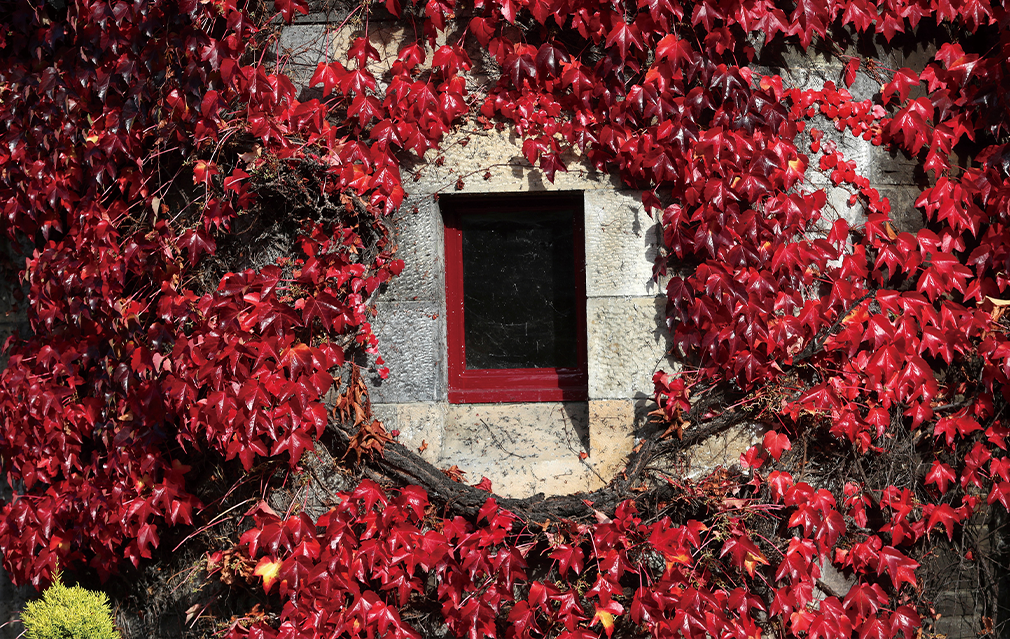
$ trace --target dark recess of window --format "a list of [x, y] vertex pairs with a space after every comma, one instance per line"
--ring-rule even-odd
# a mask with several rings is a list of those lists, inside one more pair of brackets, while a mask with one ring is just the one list
[[481, 196], [444, 196], [439, 200], [445, 223], [447, 327], [448, 332], [449, 400], [456, 403], [585, 400], [587, 396], [583, 198], [580, 193], [565, 193]]

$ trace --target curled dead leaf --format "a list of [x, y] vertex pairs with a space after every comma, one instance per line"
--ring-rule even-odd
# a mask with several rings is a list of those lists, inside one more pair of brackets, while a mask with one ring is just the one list
[[353, 451], [356, 456], [356, 462], [360, 462], [362, 456], [367, 455], [371, 460], [376, 453], [381, 457], [383, 453], [384, 445], [393, 439], [378, 420], [373, 420], [369, 423], [361, 426], [355, 435], [351, 438], [344, 456]]
[[451, 480], [458, 483], [462, 483], [464, 481], [465, 471], [461, 470], [457, 465], [453, 464], [452, 466], [446, 469], [441, 469], [441, 472], [444, 474]]

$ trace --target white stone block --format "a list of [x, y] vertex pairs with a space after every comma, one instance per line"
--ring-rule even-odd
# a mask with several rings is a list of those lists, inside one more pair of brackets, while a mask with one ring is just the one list
[[590, 399], [634, 399], [642, 402], [651, 398], [653, 391], [652, 375], [659, 369], [674, 370], [677, 366], [668, 359], [669, 337], [665, 317], [666, 296], [624, 297], [590, 298], [587, 302], [587, 333], [589, 376], [588, 390]]
[[640, 193], [636, 191], [589, 190], [585, 193], [586, 287], [588, 297], [628, 295], [634, 296], [655, 295], [660, 287], [653, 279], [653, 266], [662, 238], [662, 232], [656, 222], [645, 212]]

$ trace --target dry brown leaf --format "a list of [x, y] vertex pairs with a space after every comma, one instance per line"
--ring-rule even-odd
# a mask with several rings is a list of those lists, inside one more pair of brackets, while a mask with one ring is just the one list
[[458, 483], [462, 483], [464, 481], [465, 471], [458, 468], [455, 464], [450, 467], [446, 469], [441, 469], [441, 472], [446, 475], [449, 479]]
[[371, 460], [376, 453], [381, 457], [383, 453], [384, 445], [393, 440], [378, 420], [372, 420], [368, 425], [363, 425], [351, 439], [344, 456], [353, 451], [356, 456], [356, 462], [360, 462], [362, 456], [367, 455]]
[[885, 222], [885, 232], [888, 238], [892, 241], [897, 240], [897, 234], [894, 229], [889, 222]]

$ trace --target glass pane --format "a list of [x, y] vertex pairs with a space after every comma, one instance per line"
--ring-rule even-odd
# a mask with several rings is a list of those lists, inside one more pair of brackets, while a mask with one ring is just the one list
[[460, 225], [462, 240], [466, 368], [471, 369], [490, 369], [572, 367], [577, 366], [577, 309], [573, 239], [573, 211], [568, 209], [553, 212], [468, 214], [461, 215]]

